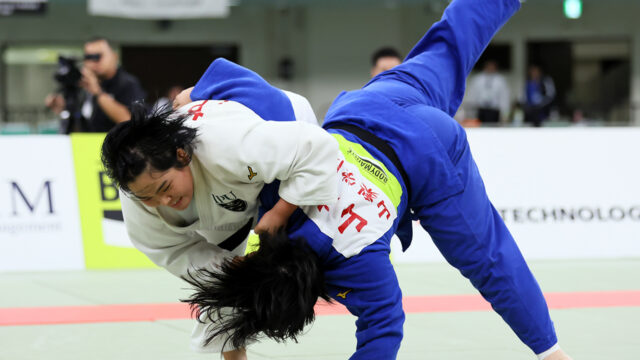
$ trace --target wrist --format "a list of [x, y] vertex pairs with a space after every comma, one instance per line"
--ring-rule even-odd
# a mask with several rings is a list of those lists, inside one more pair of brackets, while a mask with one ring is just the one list
[[272, 210], [274, 210], [279, 214], [282, 216], [287, 218], [290, 217], [297, 208], [297, 205], [292, 204], [281, 198], [280, 198], [278, 202], [275, 205]]

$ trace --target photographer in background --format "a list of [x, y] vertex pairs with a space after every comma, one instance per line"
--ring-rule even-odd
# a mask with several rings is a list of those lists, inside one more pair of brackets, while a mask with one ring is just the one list
[[[72, 124], [67, 127], [68, 131], [107, 132], [116, 124], [130, 119], [131, 115], [128, 107], [135, 101], [144, 100], [146, 95], [137, 78], [128, 73], [118, 66], [118, 57], [111, 44], [105, 37], [95, 37], [84, 44], [84, 67], [80, 70], [82, 75], [78, 85], [85, 90], [88, 96], [81, 108], [81, 113], [88, 121]], [[49, 95], [45, 101], [47, 106], [55, 112], [59, 113], [66, 109], [65, 99], [60, 95]]]

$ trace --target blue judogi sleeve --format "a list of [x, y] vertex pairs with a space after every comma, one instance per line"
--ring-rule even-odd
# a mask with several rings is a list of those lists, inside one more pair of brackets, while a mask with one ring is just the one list
[[194, 87], [191, 93], [192, 101], [203, 100], [228, 100], [240, 103], [252, 110], [262, 118], [266, 120], [289, 121], [297, 120], [290, 100], [283, 91], [271, 85], [256, 73], [221, 57], [213, 61]]

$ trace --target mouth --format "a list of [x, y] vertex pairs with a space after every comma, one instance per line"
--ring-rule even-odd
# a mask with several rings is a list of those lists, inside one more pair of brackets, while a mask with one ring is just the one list
[[181, 206], [183, 199], [183, 197], [180, 197], [176, 202], [170, 205], [170, 207], [175, 208], [179, 208]]

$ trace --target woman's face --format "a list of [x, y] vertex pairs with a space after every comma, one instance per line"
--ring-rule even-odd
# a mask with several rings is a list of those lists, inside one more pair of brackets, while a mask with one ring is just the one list
[[190, 203], [193, 197], [193, 177], [189, 165], [182, 168], [171, 168], [164, 172], [153, 170], [146, 170], [128, 184], [128, 186], [132, 194], [146, 205], [151, 207], [166, 206], [178, 210], [185, 210]]

